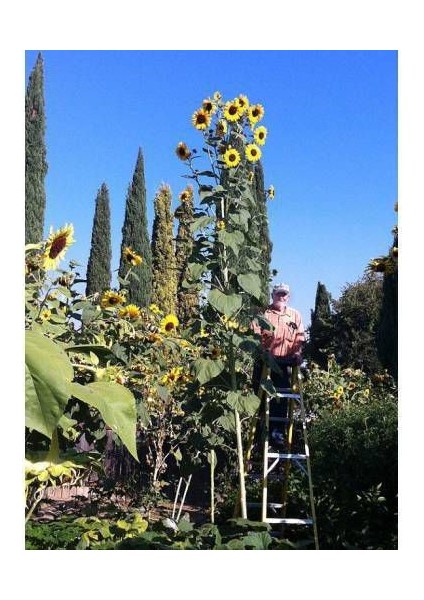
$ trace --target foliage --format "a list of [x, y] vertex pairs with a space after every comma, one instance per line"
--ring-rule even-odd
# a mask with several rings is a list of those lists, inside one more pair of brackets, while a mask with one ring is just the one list
[[177, 281], [177, 271], [173, 233], [173, 218], [171, 212], [171, 188], [167, 185], [161, 185], [156, 195], [154, 203], [154, 209], [155, 215], [153, 224], [152, 241], [152, 271], [153, 275], [152, 284], [152, 302], [157, 305], [160, 309], [166, 313], [175, 313], [176, 307]]
[[331, 297], [324, 284], [318, 281], [315, 302], [315, 308], [311, 313], [311, 323], [309, 329], [309, 339], [304, 352], [304, 356], [317, 363], [320, 367], [324, 367], [326, 363], [326, 352], [331, 345], [333, 328], [332, 327], [332, 317], [330, 304]]
[[[121, 256], [118, 274], [120, 283], [125, 289], [127, 293], [127, 300], [142, 307], [148, 307], [151, 297], [152, 273], [152, 263], [150, 243], [147, 224], [146, 195], [143, 154], [140, 147], [132, 180], [127, 192], [124, 223], [122, 229]], [[143, 258], [141, 262], [135, 265], [124, 284], [124, 279], [128, 274], [128, 261], [125, 251], [127, 247]]]
[[194, 217], [193, 190], [192, 186], [188, 186], [179, 194], [180, 204], [175, 211], [174, 215], [179, 222], [175, 246], [175, 253], [177, 276], [177, 308], [176, 313], [181, 324], [187, 324], [198, 315], [199, 298], [196, 292], [192, 292], [183, 287], [183, 282], [187, 275], [187, 267], [193, 248], [193, 235], [189, 229]]
[[347, 368], [343, 369], [330, 357], [328, 371], [322, 371], [315, 365], [308, 371], [304, 389], [305, 397], [310, 409], [310, 430], [309, 437], [320, 546], [325, 549], [357, 548], [362, 549], [395, 548], [397, 537], [397, 392], [393, 379], [387, 372], [370, 375], [358, 369]]
[[268, 524], [240, 519], [230, 519], [219, 526], [209, 523], [197, 525], [183, 519], [177, 524], [170, 519], [149, 523], [137, 512], [119, 519], [101, 519], [94, 517], [85, 517], [72, 520], [65, 520], [52, 523], [43, 523], [29, 522], [26, 526], [26, 549], [33, 550], [76, 549], [101, 550], [113, 549], [124, 550], [284, 550], [302, 549], [302, 544], [294, 544], [285, 539], [279, 539], [271, 537]]
[[[383, 263], [384, 267], [383, 286], [383, 297], [377, 333], [377, 343], [378, 355], [381, 362], [396, 380], [398, 376], [398, 229], [396, 225], [392, 231], [393, 235], [393, 241], [388, 255]], [[395, 208], [397, 211], [397, 203]]]
[[93, 222], [90, 253], [87, 268], [87, 276], [86, 295], [89, 296], [95, 293], [100, 293], [110, 288], [111, 280], [111, 259], [112, 253], [110, 227], [110, 216], [109, 193], [107, 186], [103, 183], [97, 194], [95, 206], [95, 212]]
[[339, 299], [333, 301], [334, 316], [333, 323], [333, 340], [330, 349], [336, 356], [338, 362], [344, 366], [350, 366], [363, 369], [370, 373], [380, 370], [381, 366], [377, 354], [376, 337], [382, 301], [382, 282], [379, 276], [371, 273], [367, 273], [356, 282], [345, 286]]
[[280, 540], [271, 537], [268, 524], [251, 521], [244, 519], [231, 519], [219, 527], [215, 524], [207, 523], [197, 526], [183, 519], [177, 524], [173, 523], [169, 518], [147, 531], [141, 536], [121, 542], [116, 548], [122, 550], [157, 550], [161, 549], [178, 550], [277, 550], [298, 549], [295, 545], [286, 540]]
[[[68, 411], [76, 401], [95, 409], [104, 421], [122, 440], [136, 458], [135, 439], [136, 411], [134, 395], [116, 382], [88, 381], [78, 376], [79, 364], [71, 361], [69, 356], [84, 333], [84, 328], [101, 310], [90, 302], [82, 300], [72, 288], [79, 280], [72, 264], [71, 271], [67, 272], [44, 268], [45, 264], [56, 267], [72, 240], [73, 226], [68, 226], [49, 236], [47, 241], [27, 246], [26, 311], [25, 353], [26, 369], [26, 426], [29, 430], [38, 432], [53, 442], [47, 460], [56, 463], [59, 455], [58, 430], [62, 432], [63, 438], [75, 441], [76, 435], [75, 426], [77, 422]], [[88, 345], [84, 349], [95, 363], [95, 346]], [[78, 321], [83, 325], [78, 331], [74, 326]]]
[[74, 521], [64, 520], [50, 523], [41, 523], [30, 521], [26, 522], [25, 533], [25, 550], [72, 550], [76, 548], [85, 529]]
[[42, 239], [44, 231], [44, 219], [46, 200], [44, 181], [48, 168], [46, 159], [45, 132], [46, 126], [44, 92], [44, 84], [43, 61], [41, 53], [39, 53], [36, 63], [30, 75], [25, 98], [25, 243], [35, 243]]
[[264, 186], [264, 175], [262, 162], [260, 161], [255, 165], [254, 174], [254, 192], [256, 201], [257, 213], [256, 217], [258, 234], [257, 240], [261, 251], [260, 260], [261, 268], [260, 272], [262, 293], [261, 296], [261, 303], [265, 308], [269, 302], [269, 287], [271, 275], [270, 271], [270, 267], [272, 248], [272, 243], [270, 239], [267, 212], [267, 193]]

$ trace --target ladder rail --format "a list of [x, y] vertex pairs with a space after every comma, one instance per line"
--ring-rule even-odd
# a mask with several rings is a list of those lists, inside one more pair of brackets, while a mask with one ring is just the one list
[[[306, 423], [306, 417], [299, 370], [297, 366], [292, 369], [291, 388], [277, 388], [275, 397], [288, 399], [288, 409], [287, 418], [281, 417], [270, 417], [270, 397], [265, 395], [264, 418], [264, 441], [262, 487], [262, 521], [269, 523], [281, 525], [281, 535], [286, 525], [312, 525], [315, 549], [319, 550], [319, 545], [310, 459], [309, 446]], [[289, 480], [292, 460], [308, 478], [309, 499], [311, 518], [299, 519], [287, 517]], [[280, 503], [268, 503], [268, 476], [280, 460], [284, 460], [284, 478]], [[286, 437], [286, 449], [285, 453], [269, 451], [269, 436], [270, 420], [287, 424]], [[294, 426], [294, 411], [295, 403], [299, 403], [304, 449], [304, 453], [292, 453]], [[268, 507], [282, 509], [279, 518], [268, 517]], [[266, 374], [267, 378], [271, 377], [269, 368]], [[275, 459], [269, 466], [269, 459]], [[302, 464], [301, 460], [306, 462], [306, 467]]]

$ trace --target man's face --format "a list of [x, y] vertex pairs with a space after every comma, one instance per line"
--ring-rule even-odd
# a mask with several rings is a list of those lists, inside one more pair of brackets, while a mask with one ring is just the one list
[[288, 301], [289, 295], [287, 292], [281, 291], [274, 291], [272, 295], [274, 307], [275, 306], [279, 308], [284, 307], [286, 306]]

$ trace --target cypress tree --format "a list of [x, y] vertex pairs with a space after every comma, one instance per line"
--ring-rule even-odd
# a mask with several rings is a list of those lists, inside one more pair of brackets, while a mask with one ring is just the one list
[[25, 243], [37, 243], [43, 239], [44, 221], [46, 197], [44, 181], [48, 168], [46, 157], [45, 134], [46, 124], [45, 113], [43, 59], [40, 52], [35, 65], [30, 75], [27, 87], [25, 101]]
[[331, 297], [324, 284], [318, 281], [315, 300], [315, 308], [311, 313], [311, 323], [309, 329], [309, 339], [305, 353], [308, 357], [319, 365], [324, 368], [327, 364], [326, 351], [328, 351], [333, 340], [333, 329], [330, 303]]
[[155, 214], [153, 226], [152, 239], [152, 268], [153, 272], [152, 283], [152, 302], [156, 304], [160, 309], [166, 313], [175, 313], [176, 307], [177, 276], [175, 250], [173, 236], [173, 217], [171, 213], [171, 190], [168, 185], [162, 184], [157, 192], [154, 203], [154, 210]]
[[187, 265], [193, 249], [193, 237], [189, 227], [194, 218], [193, 191], [193, 187], [189, 186], [180, 193], [181, 204], [176, 210], [174, 215], [179, 221], [175, 249], [177, 284], [177, 306], [176, 313], [180, 322], [186, 324], [197, 315], [198, 303], [198, 294], [186, 289], [182, 285], [186, 275]]
[[265, 307], [269, 301], [269, 287], [271, 278], [270, 273], [270, 267], [272, 248], [272, 243], [270, 238], [268, 222], [266, 194], [264, 184], [264, 174], [262, 164], [260, 160], [255, 166], [254, 173], [254, 179], [253, 183], [256, 206], [257, 229], [256, 233], [259, 246], [261, 251], [260, 256], [261, 269], [260, 273], [262, 293], [261, 298], [261, 302]]
[[394, 228], [394, 240], [390, 250], [389, 256], [391, 259], [392, 269], [388, 270], [384, 273], [383, 284], [383, 297], [379, 324], [376, 338], [378, 354], [381, 363], [396, 380], [398, 379], [398, 271], [397, 266], [398, 236], [397, 227]]
[[127, 193], [125, 215], [122, 231], [122, 237], [120, 263], [118, 275], [122, 283], [128, 272], [128, 264], [124, 257], [124, 251], [127, 247], [141, 256], [144, 262], [131, 269], [130, 275], [125, 287], [127, 291], [127, 301], [145, 307], [149, 305], [151, 297], [152, 275], [152, 258], [147, 224], [146, 195], [143, 154], [140, 147], [138, 154], [132, 181]]
[[104, 182], [98, 191], [95, 203], [95, 211], [93, 223], [90, 254], [87, 269], [87, 276], [86, 295], [88, 296], [98, 292], [100, 293], [109, 288], [111, 283], [111, 259], [112, 251], [111, 246], [110, 207], [109, 194], [107, 186]]

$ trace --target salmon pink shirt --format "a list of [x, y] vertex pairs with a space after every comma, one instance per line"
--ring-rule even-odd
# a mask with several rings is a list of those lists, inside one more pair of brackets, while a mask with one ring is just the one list
[[263, 317], [275, 327], [274, 331], [270, 331], [262, 330], [256, 322], [253, 323], [253, 330], [257, 333], [261, 335], [263, 347], [276, 357], [293, 358], [300, 358], [302, 353], [302, 347], [305, 340], [305, 334], [301, 314], [296, 310], [287, 306], [281, 311], [280, 311], [271, 306], [263, 313]]

